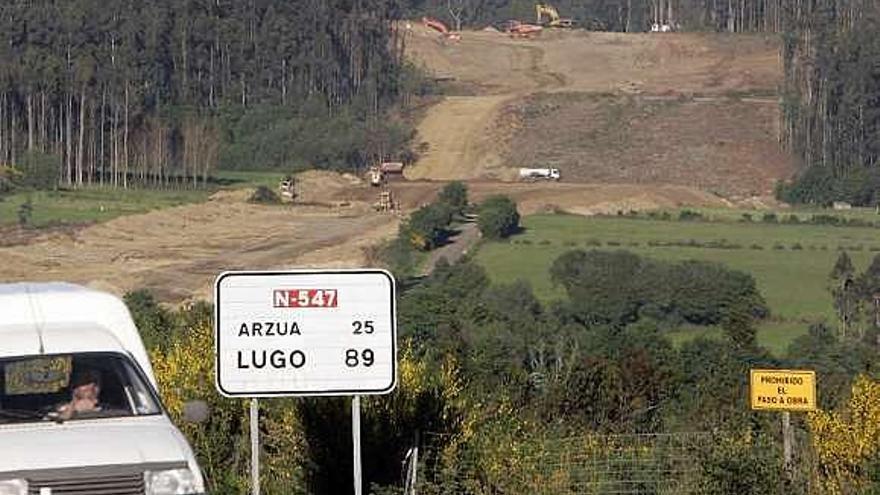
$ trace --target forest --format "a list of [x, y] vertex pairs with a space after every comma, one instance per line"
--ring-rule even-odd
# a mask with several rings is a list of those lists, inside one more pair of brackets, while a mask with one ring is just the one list
[[276, 2], [271, 0], [232, 2], [201, 0], [96, 1], [16, 0], [0, 4], [0, 126], [0, 163], [17, 167], [19, 173], [70, 186], [97, 183], [126, 187], [131, 183], [161, 185], [176, 181], [205, 182], [218, 165], [230, 168], [328, 166], [357, 166], [372, 156], [383, 155], [406, 137], [384, 113], [400, 94], [404, 70], [402, 40], [394, 25], [394, 3], [382, 0]]
[[[120, 188], [135, 185], [155, 187], [205, 185], [217, 168], [297, 170], [312, 167], [354, 170], [378, 159], [412, 159], [413, 124], [405, 110], [412, 97], [431, 92], [429, 80], [406, 60], [406, 39], [395, 20], [433, 14], [454, 26], [479, 27], [512, 18], [534, 19], [534, 2], [525, 0], [334, 0], [221, 2], [204, 0], [171, 1], [19, 0], [0, 4], [0, 25], [5, 41], [0, 46], [0, 189], [8, 189], [11, 183], [40, 188], [98, 183]], [[680, 31], [761, 32], [782, 36], [784, 68], [781, 142], [803, 162], [803, 171], [792, 183], [781, 183], [777, 191], [784, 201], [822, 204], [841, 199], [862, 205], [876, 205], [878, 144], [877, 135], [880, 80], [876, 68], [880, 45], [875, 36], [880, 18], [879, 2], [861, 0], [559, 0], [554, 5], [584, 28], [642, 33], [654, 23], [667, 24]]]

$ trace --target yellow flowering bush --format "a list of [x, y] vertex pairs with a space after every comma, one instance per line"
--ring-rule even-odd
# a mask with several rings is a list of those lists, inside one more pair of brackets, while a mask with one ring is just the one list
[[839, 411], [817, 411], [808, 415], [808, 422], [812, 435], [812, 445], [817, 457], [818, 467], [817, 472], [819, 493], [835, 494], [863, 493], [866, 483], [864, 468], [866, 462], [878, 455], [880, 451], [880, 382], [860, 374], [854, 381], [850, 399], [846, 407]]
[[[248, 401], [224, 398], [217, 393], [214, 384], [213, 331], [209, 322], [195, 322], [163, 350], [155, 349], [151, 352], [151, 359], [163, 401], [172, 419], [180, 428], [197, 454], [211, 493], [248, 493], [249, 445]], [[262, 461], [261, 480], [265, 493], [291, 494], [301, 493], [303, 446], [295, 409], [288, 401], [261, 401], [261, 457]], [[210, 408], [210, 417], [206, 422], [198, 424], [183, 422], [183, 404], [191, 400], [205, 400]]]

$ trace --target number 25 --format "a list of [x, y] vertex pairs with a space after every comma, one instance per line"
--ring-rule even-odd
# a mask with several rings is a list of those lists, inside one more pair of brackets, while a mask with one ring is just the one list
[[374, 322], [370, 320], [366, 321], [356, 321], [352, 322], [352, 326], [354, 329], [353, 334], [357, 335], [364, 334], [372, 334], [375, 330], [373, 324]]

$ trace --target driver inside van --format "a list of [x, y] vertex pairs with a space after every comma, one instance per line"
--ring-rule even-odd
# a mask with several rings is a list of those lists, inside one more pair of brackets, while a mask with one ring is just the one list
[[101, 411], [99, 400], [101, 389], [101, 380], [100, 373], [93, 369], [86, 369], [75, 372], [71, 380], [71, 390], [72, 394], [70, 402], [64, 404], [59, 407], [57, 411], [60, 419], [67, 420], [80, 413], [88, 413]]

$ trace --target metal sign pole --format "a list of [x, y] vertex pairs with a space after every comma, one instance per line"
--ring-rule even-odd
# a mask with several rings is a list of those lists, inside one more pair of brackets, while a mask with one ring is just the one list
[[354, 395], [352, 401], [352, 427], [353, 449], [353, 467], [354, 489], [354, 495], [360, 495], [362, 494], [361, 448], [360, 421], [360, 396]]
[[259, 460], [259, 429], [258, 418], [259, 408], [257, 398], [252, 398], [250, 405], [250, 429], [251, 451], [251, 475], [252, 495], [260, 495]]

